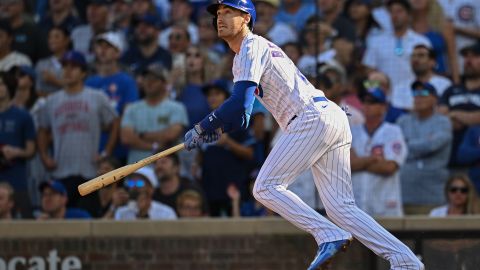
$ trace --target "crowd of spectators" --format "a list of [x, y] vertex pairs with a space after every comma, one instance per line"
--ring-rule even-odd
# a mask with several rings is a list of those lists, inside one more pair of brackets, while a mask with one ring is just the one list
[[[253, 199], [251, 192], [258, 171], [281, 131], [273, 118], [259, 102], [255, 102], [248, 129], [225, 134], [217, 142], [189, 152], [182, 151], [158, 160], [114, 184], [82, 198], [76, 190], [79, 184], [126, 164], [132, 163], [182, 142], [184, 133], [230, 96], [232, 85], [231, 67], [234, 55], [223, 41], [217, 38], [211, 16], [205, 10], [209, 0], [0, 0], [0, 219], [100, 218], [122, 220], [275, 215]], [[358, 206], [373, 216], [400, 216], [414, 214], [441, 216], [479, 213], [477, 194], [480, 190], [480, 2], [471, 0], [256, 0], [257, 18], [253, 31], [280, 46], [310, 82], [325, 93], [326, 97], [343, 108], [349, 116], [352, 135], [351, 163], [353, 190]], [[311, 172], [305, 172], [290, 188], [316, 210], [322, 210]]]

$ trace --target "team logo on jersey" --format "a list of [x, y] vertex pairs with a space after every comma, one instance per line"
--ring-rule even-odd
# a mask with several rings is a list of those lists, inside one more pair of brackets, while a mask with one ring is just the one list
[[465, 22], [469, 22], [473, 20], [475, 17], [475, 10], [473, 6], [469, 5], [463, 5], [465, 6], [461, 6], [458, 11], [458, 17], [461, 21]]
[[402, 149], [402, 144], [399, 142], [397, 141], [393, 143], [392, 148], [393, 152], [398, 155], [399, 154], [401, 153]]
[[271, 53], [272, 55], [272, 57], [281, 57], [283, 58], [284, 56], [282, 52], [280, 51], [273, 50]]

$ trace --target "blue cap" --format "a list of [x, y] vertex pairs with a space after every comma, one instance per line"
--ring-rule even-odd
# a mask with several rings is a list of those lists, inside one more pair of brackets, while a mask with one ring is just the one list
[[66, 52], [61, 59], [62, 66], [64, 64], [65, 64], [69, 63], [80, 66], [81, 68], [86, 69], [87, 65], [86, 59], [85, 58], [82, 53], [72, 50], [67, 52]]
[[429, 94], [434, 96], [438, 96], [437, 93], [436, 89], [432, 84], [424, 82], [418, 81], [416, 81], [412, 83], [411, 87], [413, 92], [420, 90], [428, 91]]
[[36, 71], [30, 66], [24, 65], [20, 65], [22, 66], [18, 66], [18, 69], [22, 75], [23, 74], [27, 75], [33, 80], [37, 79], [36, 78]]
[[52, 181], [52, 180], [50, 181], [45, 181], [41, 183], [40, 182], [39, 188], [40, 192], [43, 192], [46, 187], [50, 188], [54, 191], [62, 195], [67, 195], [67, 191], [65, 187], [61, 182], [57, 181]]
[[387, 103], [387, 98], [384, 91], [381, 88], [377, 87], [375, 88], [367, 89], [365, 96], [363, 98], [363, 102], [372, 103], [383, 103], [381, 104]]
[[136, 18], [136, 24], [134, 25], [138, 25], [140, 23], [144, 23], [151, 26], [158, 28], [161, 28], [161, 23], [158, 17], [150, 14], [146, 14], [142, 16]]

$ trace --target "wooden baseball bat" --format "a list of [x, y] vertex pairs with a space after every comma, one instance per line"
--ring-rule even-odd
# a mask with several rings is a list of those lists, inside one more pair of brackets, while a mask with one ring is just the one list
[[84, 196], [113, 183], [123, 178], [136, 171], [140, 168], [146, 166], [155, 161], [159, 159], [167, 156], [180, 150], [184, 149], [184, 143], [182, 143], [156, 154], [143, 159], [132, 164], [126, 165], [90, 180], [78, 186], [78, 190], [81, 195]]

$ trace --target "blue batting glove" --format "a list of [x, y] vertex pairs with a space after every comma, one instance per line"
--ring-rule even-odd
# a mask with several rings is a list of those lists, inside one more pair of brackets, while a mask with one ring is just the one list
[[197, 124], [185, 134], [184, 140], [185, 148], [189, 151], [195, 148], [200, 146], [202, 143], [202, 131], [201, 127]]
[[217, 141], [221, 137], [222, 131], [218, 129], [213, 132], [206, 133], [201, 136], [202, 142], [205, 143], [213, 143]]

